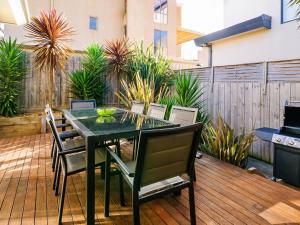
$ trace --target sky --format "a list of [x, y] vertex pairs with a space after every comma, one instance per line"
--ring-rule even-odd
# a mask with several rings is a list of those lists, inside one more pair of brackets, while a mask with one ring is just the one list
[[[207, 34], [223, 28], [224, 27], [223, 0], [177, 0], [177, 4], [178, 3], [182, 4], [182, 27], [188, 29]], [[192, 40], [182, 45], [182, 56], [184, 59], [191, 60], [197, 59], [197, 51], [202, 48], [197, 48]]]

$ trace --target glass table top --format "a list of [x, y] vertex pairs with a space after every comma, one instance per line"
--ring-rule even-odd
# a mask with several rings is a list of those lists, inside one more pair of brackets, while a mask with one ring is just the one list
[[110, 116], [99, 116], [96, 110], [92, 109], [93, 110], [65, 110], [64, 112], [67, 119], [72, 121], [78, 125], [82, 130], [86, 129], [87, 132], [91, 133], [95, 136], [102, 136], [118, 134], [123, 133], [137, 132], [141, 130], [154, 129], [173, 127], [177, 126], [177, 125], [168, 121], [162, 120], [147, 116], [138, 114], [120, 109], [116, 109], [116, 111]]

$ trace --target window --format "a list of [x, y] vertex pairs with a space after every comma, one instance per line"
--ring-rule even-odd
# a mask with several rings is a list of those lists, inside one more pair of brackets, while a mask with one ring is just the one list
[[155, 30], [154, 31], [154, 52], [156, 52], [160, 50], [163, 54], [167, 54], [167, 37], [168, 39], [167, 35], [167, 31]]
[[168, 1], [166, 0], [155, 0], [154, 3], [154, 22], [159, 23], [167, 24], [168, 8]]
[[289, 2], [291, 1], [289, 0], [281, 0], [282, 11], [281, 20], [282, 23], [288, 22], [296, 19], [297, 17], [297, 13], [298, 5], [293, 5], [291, 6]]
[[97, 30], [97, 18], [95, 17], [90, 17], [89, 24], [89, 29], [93, 30]]

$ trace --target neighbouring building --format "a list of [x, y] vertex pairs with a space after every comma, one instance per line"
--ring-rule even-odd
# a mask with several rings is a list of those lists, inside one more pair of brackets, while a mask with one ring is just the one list
[[[145, 47], [151, 45], [156, 49], [161, 48], [164, 54], [175, 61], [176, 65], [184, 68], [189, 67], [193, 67], [200, 62], [186, 62], [181, 60], [180, 49], [181, 44], [200, 36], [198, 33], [182, 28], [181, 23], [180, 5], [175, 0], [79, 0], [28, 0], [29, 9], [31, 16], [38, 16], [41, 10], [48, 11], [53, 7], [60, 13], [62, 12], [71, 26], [73, 26], [76, 33], [70, 45], [73, 49], [81, 51], [85, 49], [88, 44], [94, 42], [104, 44], [106, 40], [110, 40], [123, 37], [128, 37], [130, 41], [143, 42]], [[20, 27], [9, 25], [5, 25], [5, 36], [11, 36], [17, 38], [19, 42], [26, 44], [30, 44], [22, 25]]]
[[277, 61], [295, 59], [300, 59], [300, 31], [298, 28], [300, 24], [296, 20], [296, 14], [297, 6], [289, 6], [289, 0], [224, 0], [224, 29], [208, 34], [194, 40], [197, 46], [203, 46], [205, 51], [202, 51], [201, 54], [205, 54], [205, 57], [199, 56], [207, 61], [202, 63], [207, 66], [216, 66], [263, 62], [268, 61]]

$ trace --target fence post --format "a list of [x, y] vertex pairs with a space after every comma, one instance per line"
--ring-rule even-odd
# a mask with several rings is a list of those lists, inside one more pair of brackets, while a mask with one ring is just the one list
[[211, 92], [213, 92], [214, 78], [214, 66], [212, 66], [211, 69]]
[[268, 74], [268, 62], [264, 62], [263, 65], [263, 78], [264, 80], [263, 93], [265, 95], [267, 94], [267, 90]]

